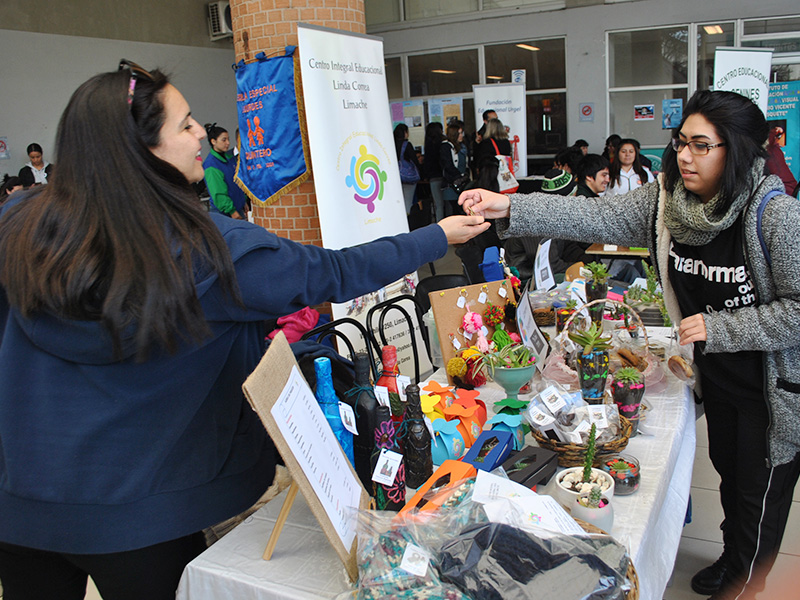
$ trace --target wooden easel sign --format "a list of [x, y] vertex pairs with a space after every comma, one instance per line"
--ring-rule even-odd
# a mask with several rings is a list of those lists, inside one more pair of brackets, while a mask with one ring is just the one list
[[357, 579], [356, 545], [356, 510], [369, 508], [369, 497], [337, 441], [313, 393], [303, 377], [285, 336], [279, 333], [256, 368], [243, 385], [244, 394], [259, 416], [285, 462], [293, 481], [264, 554], [266, 560], [270, 559], [298, 489], [302, 492], [311, 510], [334, 549], [342, 561], [351, 580]]

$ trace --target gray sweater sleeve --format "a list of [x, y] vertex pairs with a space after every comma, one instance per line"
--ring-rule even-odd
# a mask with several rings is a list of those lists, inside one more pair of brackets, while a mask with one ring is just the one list
[[[722, 311], [703, 315], [707, 333], [705, 352], [732, 352], [748, 350], [767, 351], [786, 349], [800, 345], [800, 202], [786, 195], [774, 197], [767, 205], [764, 211], [762, 223], [762, 233], [772, 259], [771, 274], [767, 269], [766, 262], [753, 260], [754, 276], [766, 281], [768, 288], [763, 293], [758, 306], [744, 307], [733, 312]], [[758, 247], [757, 232], [748, 230], [749, 248]]]
[[510, 219], [497, 220], [498, 231], [503, 238], [528, 235], [541, 236], [593, 243], [604, 243], [628, 246], [648, 246], [652, 237], [649, 227], [657, 203], [659, 192], [659, 182], [652, 182], [626, 194], [605, 198], [570, 197], [541, 193], [511, 195]]

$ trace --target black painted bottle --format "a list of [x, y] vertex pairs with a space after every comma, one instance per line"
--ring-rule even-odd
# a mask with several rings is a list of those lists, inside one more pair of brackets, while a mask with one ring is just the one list
[[406, 389], [407, 406], [405, 411], [404, 424], [405, 436], [403, 445], [406, 469], [406, 482], [409, 488], [417, 488], [421, 486], [431, 477], [433, 470], [431, 447], [431, 435], [425, 423], [420, 401], [420, 394], [419, 387], [415, 384], [410, 384]]
[[354, 360], [355, 378], [354, 387], [345, 394], [344, 400], [353, 407], [356, 415], [356, 423], [358, 434], [354, 438], [355, 470], [362, 483], [368, 492], [372, 492], [372, 456], [375, 445], [375, 428], [377, 424], [378, 415], [377, 410], [379, 405], [370, 381], [370, 364], [366, 353], [357, 353]]

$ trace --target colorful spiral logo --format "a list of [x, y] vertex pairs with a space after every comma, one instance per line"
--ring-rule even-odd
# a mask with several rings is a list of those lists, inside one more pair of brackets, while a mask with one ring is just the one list
[[350, 166], [350, 174], [346, 176], [345, 184], [355, 191], [353, 198], [359, 203], [365, 205], [370, 213], [374, 212], [375, 208], [374, 202], [383, 198], [387, 176], [386, 172], [380, 169], [378, 157], [368, 153], [366, 146], [362, 145], [359, 148], [359, 157], [352, 156]]

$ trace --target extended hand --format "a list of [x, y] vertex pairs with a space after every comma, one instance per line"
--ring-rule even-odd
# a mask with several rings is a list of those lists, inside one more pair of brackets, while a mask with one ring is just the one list
[[469, 214], [477, 214], [489, 219], [504, 218], [509, 217], [510, 211], [510, 201], [508, 196], [483, 189], [471, 189], [462, 193], [458, 200], [459, 204], [463, 206], [465, 212]]
[[481, 216], [453, 216], [445, 218], [438, 222], [438, 225], [444, 230], [449, 244], [458, 244], [463, 243], [484, 232], [490, 227], [490, 223]]
[[702, 314], [696, 314], [685, 318], [681, 321], [678, 332], [680, 343], [682, 345], [687, 345], [699, 341], [707, 341], [707, 333], [705, 323]]

